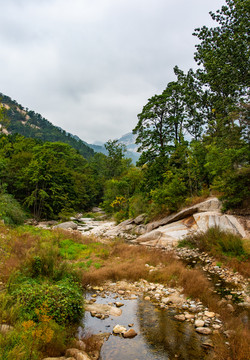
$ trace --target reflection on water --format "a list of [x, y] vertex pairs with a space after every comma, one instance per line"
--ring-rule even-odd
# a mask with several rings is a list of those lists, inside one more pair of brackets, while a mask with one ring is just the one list
[[193, 326], [185, 322], [179, 322], [173, 318], [174, 310], [162, 310], [158, 309], [148, 301], [141, 299], [134, 300], [114, 299], [112, 294], [105, 298], [97, 297], [97, 303], [107, 303], [116, 301], [120, 301], [125, 304], [122, 308], [123, 314], [118, 317], [112, 317], [102, 320], [92, 317], [89, 312], [86, 312], [83, 321], [83, 328], [80, 329], [80, 336], [85, 334], [103, 332], [112, 332], [113, 327], [117, 324], [125, 326], [128, 330], [128, 324], [134, 324], [133, 327], [138, 334], [134, 339], [125, 339], [121, 336], [111, 335], [102, 347], [100, 360], [112, 360], [116, 359], [123, 360], [153, 360], [179, 359], [184, 360], [202, 360], [206, 358], [206, 354], [201, 346], [202, 341], [208, 338], [196, 333]]

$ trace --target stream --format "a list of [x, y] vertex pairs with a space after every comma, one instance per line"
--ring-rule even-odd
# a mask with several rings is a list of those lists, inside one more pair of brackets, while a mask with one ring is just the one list
[[[208, 336], [202, 335], [195, 332], [194, 326], [186, 322], [180, 322], [173, 318], [177, 312], [173, 309], [161, 310], [154, 306], [151, 302], [139, 297], [133, 300], [127, 300], [120, 298], [115, 294], [110, 293], [104, 298], [97, 295], [96, 302], [104, 304], [113, 303], [117, 301], [123, 302], [122, 311], [122, 315], [118, 317], [111, 316], [103, 320], [91, 316], [90, 312], [86, 311], [78, 334], [80, 338], [86, 335], [100, 333], [110, 332], [111, 334], [109, 338], [102, 347], [100, 355], [100, 360], [125, 360], [129, 359], [138, 360], [160, 360], [175, 359], [186, 360], [190, 359], [195, 360], [201, 360], [205, 359], [207, 350], [201, 344], [208, 339]], [[113, 327], [118, 324], [124, 326], [129, 329], [128, 325], [133, 324], [132, 328], [136, 331], [138, 335], [132, 339], [126, 339], [119, 335], [112, 334]], [[90, 300], [92, 293], [86, 293], [86, 300]]]

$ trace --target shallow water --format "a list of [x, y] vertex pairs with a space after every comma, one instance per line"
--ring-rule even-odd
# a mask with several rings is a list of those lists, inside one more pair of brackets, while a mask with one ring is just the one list
[[[87, 311], [82, 321], [84, 326], [79, 329], [79, 336], [86, 334], [96, 334], [100, 332], [112, 332], [113, 327], [118, 324], [124, 326], [129, 329], [128, 324], [134, 324], [132, 328], [139, 334], [134, 339], [126, 339], [119, 335], [111, 335], [102, 347], [100, 359], [105, 360], [112, 360], [114, 359], [125, 360], [129, 359], [134, 360], [161, 360], [165, 359], [198, 360], [205, 359], [206, 355], [204, 348], [201, 347], [202, 342], [209, 337], [197, 334], [194, 329], [194, 326], [186, 322], [177, 321], [173, 317], [176, 313], [174, 309], [162, 310], [157, 308], [150, 302], [139, 298], [136, 300], [125, 300], [121, 298], [114, 299], [114, 294], [110, 294], [105, 298], [97, 296], [97, 303], [103, 303], [107, 304], [110, 302], [119, 301], [123, 303], [122, 311], [122, 315], [118, 317], [111, 317], [101, 320], [91, 316]], [[87, 294], [87, 298], [90, 298], [91, 294]]]

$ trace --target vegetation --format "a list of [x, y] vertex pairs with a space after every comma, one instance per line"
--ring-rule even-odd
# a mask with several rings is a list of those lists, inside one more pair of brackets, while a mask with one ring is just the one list
[[[39, 115], [32, 112], [3, 95], [0, 116], [1, 123], [14, 133], [18, 132], [36, 139], [26, 138], [19, 135], [0, 135], [0, 185], [5, 191], [5, 197], [10, 194], [27, 210], [36, 218], [60, 218], [65, 219], [75, 212], [88, 211], [94, 205], [100, 204], [108, 214], [113, 215], [118, 222], [143, 212], [150, 218], [175, 211], [193, 198], [208, 196], [212, 191], [222, 198], [224, 211], [234, 209], [247, 214], [250, 195], [249, 160], [250, 156], [248, 119], [249, 115], [249, 86], [247, 74], [249, 73], [249, 45], [248, 36], [249, 8], [246, 2], [239, 0], [226, 0], [226, 5], [216, 12], [210, 14], [216, 25], [210, 29], [204, 26], [193, 33], [200, 40], [196, 47], [195, 57], [198, 67], [197, 72], [190, 69], [187, 73], [174, 66], [175, 81], [170, 82], [162, 93], [151, 97], [138, 116], [138, 122], [134, 130], [141, 155], [136, 167], [131, 165], [131, 161], [125, 158], [125, 147], [116, 140], [109, 140], [105, 145], [107, 155], [83, 151], [82, 144], [78, 139], [53, 126]], [[65, 142], [73, 146], [77, 151], [65, 144]]]
[[4, 112], [4, 122], [2, 122], [2, 117], [0, 117], [0, 122], [12, 135], [17, 133], [27, 137], [50, 142], [62, 142], [67, 144], [71, 146], [79, 152], [83, 156], [87, 159], [94, 155], [94, 151], [84, 142], [76, 136], [73, 135], [58, 127], [53, 125], [39, 114], [24, 107], [16, 102], [16, 101], [5, 95], [0, 93], [0, 103], [4, 104], [3, 110]]
[[250, 255], [249, 249], [245, 245], [245, 240], [238, 236], [231, 233], [226, 233], [217, 228], [210, 228], [206, 233], [194, 234], [180, 241], [178, 245], [179, 247], [183, 247], [198, 248], [201, 252], [205, 251], [215, 257], [219, 260], [219, 264], [221, 264], [221, 261], [237, 271], [239, 271], [243, 276], [248, 276], [250, 269], [249, 259]]
[[[170, 253], [138, 246], [131, 246], [121, 241], [113, 241], [109, 243], [101, 243], [94, 239], [84, 237], [78, 233], [55, 230], [44, 230], [30, 226], [20, 226], [16, 228], [10, 228], [0, 224], [1, 237], [0, 242], [0, 283], [2, 288], [0, 298], [0, 323], [13, 326], [7, 334], [0, 333], [0, 357], [9, 360], [14, 358], [20, 360], [36, 359], [46, 356], [57, 356], [64, 355], [66, 347], [70, 347], [74, 332], [83, 311], [82, 292], [81, 286], [89, 284], [102, 284], [106, 280], [116, 281], [124, 279], [131, 281], [137, 281], [143, 278], [149, 281], [182, 287], [187, 296], [201, 301], [212, 310], [221, 314], [222, 319], [231, 326], [238, 329], [232, 348], [225, 347], [220, 341], [220, 336], [214, 340], [218, 342], [215, 349], [219, 353], [232, 352], [238, 349], [239, 353], [245, 353], [246, 346], [242, 342], [249, 334], [242, 335], [246, 330], [242, 329], [238, 319], [229, 313], [226, 308], [218, 307], [218, 296], [209, 290], [211, 285], [201, 271], [188, 268]], [[217, 235], [221, 241], [215, 241], [213, 246], [216, 250], [216, 258], [220, 259], [219, 253], [223, 252], [223, 264], [235, 258], [231, 256], [240, 256], [240, 263], [245, 269], [249, 269], [249, 260], [246, 252], [238, 241], [221, 234]], [[150, 271], [147, 264], [155, 267], [155, 271]]]

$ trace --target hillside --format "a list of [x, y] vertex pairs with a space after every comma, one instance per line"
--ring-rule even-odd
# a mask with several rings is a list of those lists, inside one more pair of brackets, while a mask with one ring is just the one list
[[45, 141], [55, 142], [59, 141], [68, 144], [74, 148], [79, 151], [79, 153], [87, 159], [94, 155], [94, 150], [86, 143], [79, 138], [54, 125], [39, 114], [26, 108], [19, 104], [14, 100], [4, 94], [0, 93], [1, 104], [2, 103], [6, 110], [6, 114], [9, 121], [8, 125], [6, 127], [8, 132], [13, 134], [18, 133], [26, 137], [38, 139]]

